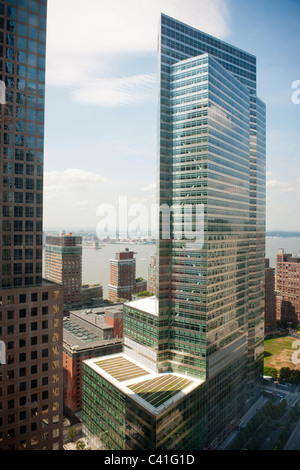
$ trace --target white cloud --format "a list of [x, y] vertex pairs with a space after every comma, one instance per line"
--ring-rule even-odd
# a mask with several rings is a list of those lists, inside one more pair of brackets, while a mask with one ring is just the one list
[[84, 0], [50, 0], [48, 8], [47, 80], [48, 85], [69, 88], [74, 101], [105, 106], [116, 106], [143, 102], [153, 96], [156, 77], [151, 74], [129, 74], [120, 76], [115, 60], [117, 56], [128, 54], [156, 54], [159, 17], [161, 12], [171, 16], [221, 38], [225, 38], [228, 33], [228, 12], [225, 0], [173, 0]]
[[73, 189], [77, 191], [78, 190], [90, 189], [91, 187], [107, 181], [108, 180], [101, 175], [79, 169], [67, 169], [61, 172], [57, 171], [46, 171], [44, 176], [45, 182], [45, 193], [46, 197], [50, 197], [58, 192], [62, 190], [67, 190], [69, 191]]
[[77, 87], [71, 93], [74, 101], [81, 103], [106, 106], [110, 107], [135, 103], [141, 103], [147, 101], [154, 93], [156, 82], [156, 76], [152, 74], [146, 75], [136, 75], [128, 77], [116, 78], [87, 78], [83, 84], [79, 83]]
[[141, 191], [146, 192], [150, 191], [151, 192], [155, 193], [156, 189], [156, 185], [157, 187], [156, 183], [152, 183], [147, 186], [142, 188]]
[[287, 182], [281, 181], [274, 179], [269, 179], [271, 180], [267, 180], [266, 185], [267, 189], [273, 189], [277, 192], [284, 193], [288, 193], [293, 192], [296, 190], [294, 186]]
[[45, 171], [44, 180], [44, 219], [48, 227], [61, 226], [61, 227], [80, 226], [86, 226], [91, 227], [97, 225], [97, 208], [103, 204], [112, 204], [117, 210], [121, 195], [126, 201], [129, 210], [137, 205], [142, 205], [146, 208], [155, 202], [155, 185], [149, 185], [147, 194], [141, 189], [137, 190], [133, 185], [129, 185], [127, 180], [117, 182], [113, 179], [111, 180], [104, 177], [100, 174], [79, 169], [69, 168], [68, 169], [59, 171]]

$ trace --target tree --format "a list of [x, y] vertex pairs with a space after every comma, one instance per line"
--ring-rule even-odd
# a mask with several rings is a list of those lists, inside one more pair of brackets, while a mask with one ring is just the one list
[[86, 447], [86, 445], [84, 441], [83, 440], [79, 440], [78, 442], [77, 440], [76, 446], [76, 450], [91, 450], [91, 448], [90, 447]]
[[75, 437], [77, 433], [75, 428], [74, 427], [70, 427], [68, 433], [69, 439], [74, 440]]
[[78, 442], [77, 440], [76, 446], [76, 450], [84, 450], [86, 446], [85, 442], [83, 440], [79, 440]]
[[154, 294], [152, 294], [148, 291], [143, 291], [137, 294], [138, 297], [149, 297], [153, 295]]
[[289, 381], [291, 374], [291, 369], [287, 367], [282, 367], [280, 370], [279, 376], [279, 380], [285, 382], [285, 381]]

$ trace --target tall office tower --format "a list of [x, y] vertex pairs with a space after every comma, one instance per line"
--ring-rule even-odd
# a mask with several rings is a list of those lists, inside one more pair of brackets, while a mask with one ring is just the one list
[[[102, 443], [109, 448], [140, 449], [199, 449], [217, 446], [261, 395], [263, 369], [264, 301], [265, 175], [265, 105], [256, 97], [256, 60], [254, 56], [162, 14], [159, 45], [159, 172], [158, 199], [160, 210], [157, 255], [157, 289], [155, 297], [125, 304], [123, 321], [124, 353], [105, 361], [87, 361], [84, 366], [84, 426], [102, 433]], [[114, 408], [115, 415], [103, 413], [100, 419], [95, 416], [94, 388], [103, 387], [102, 398], [108, 410], [112, 407], [108, 394], [122, 406]], [[120, 434], [115, 423], [125, 422]], [[118, 369], [122, 363], [124, 374]]]
[[0, 232], [1, 267], [0, 272], [0, 341], [5, 350], [5, 359], [0, 367], [0, 448], [4, 450], [35, 449], [62, 449], [62, 294], [60, 286], [42, 279], [43, 146], [44, 140], [44, 110], [47, 0], [9, 0], [0, 2], [0, 45], [1, 67], [0, 78], [6, 87], [6, 104], [1, 104], [1, 118], [0, 209], [1, 213]]
[[63, 299], [65, 305], [69, 305], [79, 303], [81, 302], [82, 284], [82, 237], [75, 236], [71, 233], [65, 234], [63, 233], [58, 236], [47, 236], [45, 246], [45, 278], [52, 281], [63, 285]]
[[295, 325], [299, 323], [300, 319], [300, 256], [295, 256], [285, 253], [283, 249], [279, 249], [277, 254], [276, 261], [276, 285], [277, 295], [276, 316], [278, 320], [291, 322]]
[[130, 251], [127, 249], [123, 252], [117, 252], [114, 258], [110, 260], [110, 273], [109, 296], [109, 300], [124, 299], [131, 300], [133, 295], [136, 281], [136, 260], [134, 257], [134, 252]]
[[270, 267], [269, 259], [265, 259], [265, 333], [270, 333], [276, 331], [276, 304], [275, 283], [275, 268]]
[[[160, 205], [192, 206], [194, 215], [200, 204], [204, 209], [203, 247], [199, 250], [195, 242], [195, 250], [180, 234], [180, 216], [174, 215], [170, 239], [164, 239], [161, 219], [158, 255], [159, 316], [169, 318], [170, 333], [163, 359], [175, 370], [184, 365], [187, 375], [204, 377], [208, 387], [208, 421], [211, 435], [215, 435], [236, 416], [260, 394], [260, 384], [263, 367], [264, 309], [265, 191], [265, 106], [256, 94], [256, 57], [162, 14], [160, 42], [160, 177], [158, 198]], [[199, 346], [194, 353], [190, 346], [194, 335]], [[224, 360], [229, 349], [236, 352]], [[200, 368], [194, 365], [200, 361]]]

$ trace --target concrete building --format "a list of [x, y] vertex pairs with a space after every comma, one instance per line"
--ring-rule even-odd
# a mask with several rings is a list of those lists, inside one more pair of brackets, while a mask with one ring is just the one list
[[[123, 328], [124, 334], [124, 353], [103, 361], [85, 361], [83, 377], [83, 424], [86, 432], [106, 449], [123, 450], [198, 450], [217, 447], [235, 427], [239, 420], [261, 396], [263, 369], [265, 257], [265, 106], [256, 95], [256, 57], [163, 14], [161, 18], [159, 41], [159, 179], [158, 183], [159, 235], [157, 246], [157, 279], [156, 296], [124, 304]], [[95, 389], [102, 390], [95, 402]]]
[[65, 234], [63, 233], [57, 236], [47, 236], [45, 246], [45, 276], [46, 278], [63, 286], [63, 294], [64, 304], [67, 305], [77, 304], [81, 303], [82, 275], [82, 237], [75, 236], [71, 233]]
[[69, 316], [64, 318], [63, 325], [63, 331], [64, 335], [63, 348], [64, 388], [64, 407], [66, 415], [73, 416], [81, 410], [82, 396], [82, 361], [91, 358], [96, 358], [117, 353], [122, 352], [123, 320], [123, 305], [114, 305], [116, 306], [72, 311], [69, 312]]
[[47, 0], [25, 2], [20, 0], [0, 2], [0, 49], [1, 69], [0, 78], [5, 84], [6, 104], [0, 104], [1, 137], [0, 142], [1, 163], [0, 170], [0, 212], [1, 216], [0, 231], [0, 305], [0, 342], [4, 349], [6, 357], [0, 368], [0, 450], [62, 450], [62, 424], [63, 420], [62, 383], [62, 313], [63, 299], [61, 286], [42, 279], [43, 205], [45, 76]]
[[285, 253], [283, 249], [279, 249], [277, 254], [276, 261], [276, 282], [277, 300], [276, 313], [277, 319], [286, 322], [290, 322], [294, 325], [297, 325], [300, 321], [300, 256], [294, 256], [291, 254]]

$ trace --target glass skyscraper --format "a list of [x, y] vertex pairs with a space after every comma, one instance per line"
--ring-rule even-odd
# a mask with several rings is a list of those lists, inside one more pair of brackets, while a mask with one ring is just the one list
[[157, 250], [157, 268], [156, 297], [124, 304], [124, 354], [102, 361], [86, 361], [84, 369], [83, 421], [89, 436], [106, 449], [199, 449], [218, 445], [260, 396], [263, 371], [264, 305], [265, 199], [265, 106], [256, 95], [256, 60], [254, 56], [167, 16], [162, 14], [159, 39], [159, 95], [158, 166], [159, 236]]
[[5, 102], [0, 104], [0, 213], [0, 342], [4, 350], [0, 367], [0, 450], [62, 449], [62, 316], [63, 294], [59, 285], [42, 279], [43, 221], [43, 169], [46, 41], [47, 0], [0, 0], [0, 79], [5, 89]]

